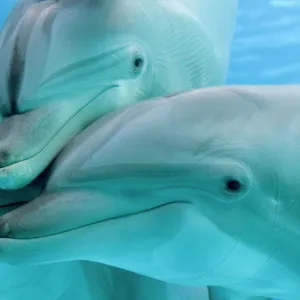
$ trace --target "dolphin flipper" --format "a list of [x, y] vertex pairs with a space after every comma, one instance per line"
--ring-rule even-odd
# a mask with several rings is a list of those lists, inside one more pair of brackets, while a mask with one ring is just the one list
[[226, 288], [216, 287], [210, 287], [208, 288], [209, 294], [209, 300], [272, 300], [269, 298], [262, 297], [258, 296], [256, 297], [245, 295], [243, 294]]

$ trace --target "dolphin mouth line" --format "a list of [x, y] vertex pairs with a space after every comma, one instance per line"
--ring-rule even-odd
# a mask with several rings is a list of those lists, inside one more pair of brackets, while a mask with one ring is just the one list
[[84, 228], [96, 226], [100, 224], [104, 224], [105, 223], [129, 218], [135, 216], [146, 214], [158, 210], [167, 206], [170, 206], [180, 204], [185, 204], [192, 205], [192, 203], [187, 201], [181, 201], [174, 201], [166, 203], [137, 212], [121, 215], [91, 223], [78, 227], [51, 234], [46, 235], [37, 237], [24, 238], [12, 237], [9, 236], [10, 232], [10, 227], [8, 222], [5, 222], [1, 224], [0, 229], [0, 237], [3, 238], [7, 238], [15, 240], [24, 241], [26, 241], [42, 239], [55, 237], [62, 236], [71, 232], [79, 231], [83, 229]]

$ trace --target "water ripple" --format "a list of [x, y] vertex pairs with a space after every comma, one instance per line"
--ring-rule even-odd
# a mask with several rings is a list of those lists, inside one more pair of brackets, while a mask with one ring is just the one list
[[300, 83], [300, 62], [299, 58], [300, 48], [300, 0], [240, 0], [236, 32], [232, 46], [231, 57], [231, 61], [228, 79], [228, 84], [273, 84]]

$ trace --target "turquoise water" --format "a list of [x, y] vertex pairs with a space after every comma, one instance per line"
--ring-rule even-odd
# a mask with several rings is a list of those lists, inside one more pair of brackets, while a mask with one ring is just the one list
[[232, 54], [229, 74], [228, 83], [233, 84], [269, 84], [300, 83], [300, 64], [299, 60], [300, 46], [300, 0], [239, 0], [239, 10], [235, 36], [232, 47]]
[[6, 17], [10, 10], [17, 1], [15, 0], [8, 0], [6, 1], [1, 1], [0, 8], [0, 27], [1, 27]]

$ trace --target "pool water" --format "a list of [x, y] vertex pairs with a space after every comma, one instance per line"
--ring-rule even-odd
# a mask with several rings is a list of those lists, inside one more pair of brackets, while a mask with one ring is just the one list
[[235, 35], [232, 47], [231, 61], [228, 79], [228, 84], [287, 84], [300, 83], [300, 62], [299, 58], [300, 50], [300, 0], [239, 0], [239, 9]]
[[9, 12], [14, 5], [17, 1], [15, 0], [4, 0], [6, 1], [1, 1], [0, 8], [0, 29], [3, 24], [3, 23]]

